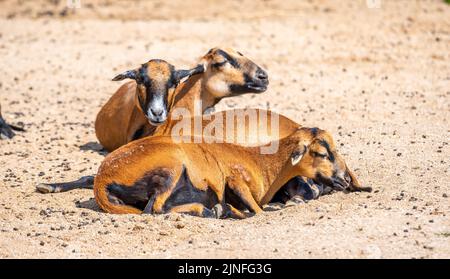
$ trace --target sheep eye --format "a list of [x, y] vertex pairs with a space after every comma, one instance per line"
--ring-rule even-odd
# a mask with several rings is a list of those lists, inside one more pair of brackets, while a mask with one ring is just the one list
[[313, 155], [316, 157], [324, 158], [324, 159], [328, 157], [327, 154], [325, 154], [317, 152], [313, 152]]
[[222, 61], [224, 62], [219, 62], [212, 64], [212, 66], [217, 68], [222, 66], [226, 64], [228, 61], [226, 60]]

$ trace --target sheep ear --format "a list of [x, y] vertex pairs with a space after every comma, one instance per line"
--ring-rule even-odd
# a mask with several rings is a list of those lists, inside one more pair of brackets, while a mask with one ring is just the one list
[[137, 71], [135, 70], [129, 70], [127, 71], [122, 73], [113, 78], [112, 81], [119, 81], [129, 78], [127, 79], [131, 79], [136, 80], [137, 76]]
[[298, 149], [294, 150], [291, 155], [291, 162], [293, 166], [297, 165], [301, 160], [306, 150], [306, 146], [303, 146]]
[[196, 74], [202, 73], [206, 70], [205, 69], [204, 65], [200, 64], [198, 64], [195, 68], [188, 70], [177, 70], [175, 73], [175, 78], [177, 82], [181, 81], [183, 78], [188, 77], [189, 77]]

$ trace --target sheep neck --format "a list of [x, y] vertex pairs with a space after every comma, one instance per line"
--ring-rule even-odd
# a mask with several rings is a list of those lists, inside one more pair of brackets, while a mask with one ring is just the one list
[[[205, 74], [199, 74], [189, 78], [184, 82], [177, 87], [173, 93], [173, 96], [171, 104], [171, 112], [178, 108], [183, 108], [188, 110], [191, 117], [195, 116], [200, 113], [202, 113], [207, 109], [212, 107], [217, 104], [219, 100], [213, 97], [207, 90], [204, 85], [204, 80]], [[201, 107], [195, 107], [201, 100]]]

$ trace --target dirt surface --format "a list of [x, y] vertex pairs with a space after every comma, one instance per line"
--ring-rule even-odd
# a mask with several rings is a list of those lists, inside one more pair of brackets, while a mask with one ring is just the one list
[[[27, 131], [10, 140], [0, 140], [0, 258], [61, 258], [109, 257], [194, 258], [319, 258], [427, 258], [450, 257], [450, 149], [448, 144], [450, 132], [450, 6], [439, 0], [421, 1], [398, 0], [348, 1], [215, 1], [208, 5], [200, 1], [81, 1], [81, 8], [69, 9], [66, 1], [0, 1], [0, 93], [3, 116], [11, 123], [24, 125]], [[110, 81], [115, 74], [153, 58], [162, 58], [180, 67], [189, 67], [213, 46], [232, 46], [268, 70], [271, 83], [267, 93], [239, 97], [222, 101], [216, 109], [251, 106], [271, 109], [288, 116], [306, 126], [316, 126], [331, 131], [339, 145], [339, 149], [363, 183], [373, 186], [373, 193], [335, 193], [304, 204], [269, 212], [241, 221], [205, 219], [181, 215], [139, 216], [121, 216], [106, 214], [99, 210], [89, 189], [49, 195], [35, 193], [35, 185], [40, 182], [64, 181], [95, 173], [104, 156], [97, 143], [93, 124], [99, 108], [121, 84]]]

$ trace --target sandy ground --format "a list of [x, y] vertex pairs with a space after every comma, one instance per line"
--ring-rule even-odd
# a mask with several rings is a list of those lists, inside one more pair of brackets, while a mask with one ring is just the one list
[[[200, 1], [81, 1], [81, 9], [65, 9], [66, 1], [5, 1], [0, 1], [0, 94], [4, 116], [10, 123], [22, 123], [28, 131], [10, 140], [0, 140], [0, 258], [55, 258], [116, 257], [187, 258], [319, 258], [425, 258], [450, 257], [450, 222], [449, 143], [450, 127], [450, 6], [440, 1], [374, 0], [370, 9], [364, 1], [229, 1], [207, 5]], [[361, 181], [374, 187], [373, 193], [336, 193], [308, 203], [262, 214], [245, 220], [213, 220], [180, 215], [140, 216], [116, 216], [100, 212], [89, 189], [43, 196], [33, 189], [38, 182], [64, 181], [95, 173], [104, 156], [97, 143], [93, 125], [97, 111], [120, 84], [109, 81], [117, 73], [153, 58], [163, 58], [180, 67], [189, 67], [212, 46], [233, 46], [268, 70], [271, 82], [268, 93], [228, 99], [219, 104], [218, 109], [249, 106], [265, 108], [269, 104], [271, 108], [296, 120], [306, 126], [316, 126], [332, 131], [348, 164], [355, 169]]]

